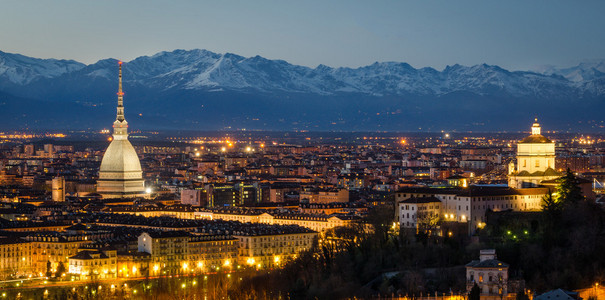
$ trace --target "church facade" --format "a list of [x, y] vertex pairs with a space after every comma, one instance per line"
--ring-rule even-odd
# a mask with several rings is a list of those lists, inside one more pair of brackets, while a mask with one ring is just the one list
[[523, 188], [538, 187], [542, 181], [555, 179], [561, 176], [555, 169], [555, 143], [541, 134], [541, 128], [536, 119], [531, 129], [531, 135], [525, 138], [517, 144], [516, 166], [513, 162], [509, 165], [508, 180], [509, 187], [518, 188]]

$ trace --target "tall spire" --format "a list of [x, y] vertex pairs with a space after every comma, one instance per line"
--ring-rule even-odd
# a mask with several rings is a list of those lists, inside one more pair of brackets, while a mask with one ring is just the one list
[[113, 135], [114, 139], [127, 139], [128, 134], [127, 133], [128, 124], [124, 116], [123, 96], [124, 94], [122, 90], [122, 63], [123, 62], [119, 61], [119, 86], [117, 96], [118, 94], [118, 100], [117, 113], [116, 120], [113, 125], [114, 131]]
[[119, 66], [119, 87], [117, 95], [118, 95], [118, 99], [117, 116], [116, 120], [120, 121], [124, 121], [125, 120], [124, 116], [123, 97], [124, 94], [122, 90], [122, 62], [120, 61], [118, 62]]

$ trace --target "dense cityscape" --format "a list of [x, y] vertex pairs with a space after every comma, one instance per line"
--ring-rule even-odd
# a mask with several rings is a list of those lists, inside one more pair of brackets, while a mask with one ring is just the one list
[[[186, 299], [229, 297], [269, 298], [412, 297], [465, 297], [477, 293], [486, 299], [527, 299], [560, 288], [579, 291], [585, 297], [601, 296], [602, 261], [589, 268], [577, 263], [577, 273], [555, 272], [542, 266], [528, 265], [521, 251], [561, 229], [544, 215], [553, 214], [561, 221], [580, 208], [599, 210], [586, 218], [599, 221], [588, 225], [596, 230], [573, 236], [593, 242], [583, 254], [590, 256], [603, 247], [603, 183], [605, 179], [605, 141], [602, 136], [544, 132], [536, 117], [528, 133], [479, 134], [451, 132], [437, 134], [266, 132], [183, 133], [135, 132], [129, 134], [124, 110], [120, 62], [117, 118], [112, 129], [89, 133], [75, 132], [49, 133], [2, 132], [0, 155], [1, 242], [0, 253], [1, 296], [11, 298], [93, 298], [97, 297], [162, 298], [175, 294]], [[533, 259], [562, 259], [556, 243], [539, 251], [556, 251]], [[347, 266], [346, 259], [362, 260]]]
[[132, 300], [299, 299], [494, 300], [605, 300], [605, 51], [603, 1], [347, 1], [339, 0], [273, 1], [73, 1], [5, 1], [0, 4], [0, 142], [0, 300]]

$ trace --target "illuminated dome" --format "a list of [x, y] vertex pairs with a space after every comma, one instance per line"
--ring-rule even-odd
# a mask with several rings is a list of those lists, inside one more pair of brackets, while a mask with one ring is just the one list
[[139, 177], [143, 176], [139, 160], [134, 148], [128, 140], [112, 140], [103, 157], [99, 172], [108, 173], [134, 173], [138, 172]]
[[119, 85], [117, 115], [116, 120], [113, 125], [114, 130], [113, 139], [106, 151], [103, 157], [99, 172], [99, 178], [97, 184], [97, 192], [105, 198], [126, 197], [134, 197], [143, 195], [144, 191], [144, 181], [142, 177], [142, 171], [139, 159], [134, 148], [128, 140], [128, 134], [127, 132], [128, 124], [124, 117], [123, 95], [122, 88], [122, 64], [120, 61], [119, 66]]
[[530, 135], [519, 142], [522, 143], [552, 143], [552, 141], [544, 136], [542, 135]]
[[534, 123], [533, 124], [531, 129], [532, 133], [531, 135], [523, 139], [520, 143], [552, 143], [552, 141], [541, 134], [541, 127], [536, 118]]

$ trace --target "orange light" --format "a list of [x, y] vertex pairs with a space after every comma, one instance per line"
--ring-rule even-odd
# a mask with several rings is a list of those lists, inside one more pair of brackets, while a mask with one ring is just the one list
[[122, 65], [122, 61], [119, 61], [118, 64], [121, 65]]
[[401, 140], [400, 144], [401, 143], [402, 144], [406, 144], [406, 140]]
[[110, 137], [109, 136], [108, 141], [112, 141], [112, 137]]

